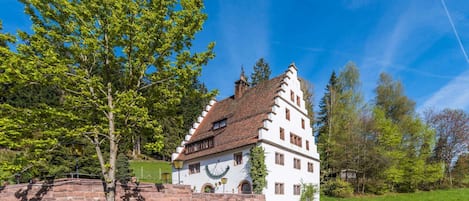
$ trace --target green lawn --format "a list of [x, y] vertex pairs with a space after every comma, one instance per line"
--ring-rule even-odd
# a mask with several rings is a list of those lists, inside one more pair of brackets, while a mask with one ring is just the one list
[[461, 189], [441, 190], [426, 192], [409, 193], [395, 194], [389, 194], [381, 196], [375, 196], [359, 197], [340, 199], [342, 198], [334, 198], [323, 196], [321, 197], [321, 201], [465, 201], [469, 200], [469, 188], [464, 188], [466, 189]]
[[[161, 177], [161, 173], [171, 173], [171, 165], [169, 162], [163, 161], [151, 161], [141, 160], [137, 161], [133, 160], [135, 161], [130, 161], [130, 167], [133, 171], [138, 180], [143, 182], [160, 183], [165, 183], [163, 182]], [[171, 177], [168, 182], [171, 183]]]

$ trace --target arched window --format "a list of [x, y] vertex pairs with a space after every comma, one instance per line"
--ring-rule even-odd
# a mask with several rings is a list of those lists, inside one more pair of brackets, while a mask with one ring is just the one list
[[240, 193], [245, 194], [252, 194], [252, 187], [250, 182], [246, 180], [242, 180], [244, 181], [240, 182], [239, 189], [238, 189]]
[[201, 192], [204, 193], [213, 193], [215, 192], [215, 188], [211, 184], [207, 183], [208, 184], [204, 184], [202, 187]]

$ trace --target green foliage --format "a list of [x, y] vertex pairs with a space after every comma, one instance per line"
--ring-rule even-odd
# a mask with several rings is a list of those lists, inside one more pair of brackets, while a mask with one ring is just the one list
[[353, 188], [351, 184], [347, 182], [340, 179], [336, 179], [334, 180], [330, 180], [321, 186], [321, 188], [324, 194], [328, 196], [343, 198], [350, 197], [353, 195]]
[[265, 162], [265, 153], [263, 147], [257, 146], [255, 146], [251, 148], [249, 161], [250, 169], [249, 174], [252, 179], [253, 184], [253, 192], [257, 194], [262, 194], [263, 189], [266, 187], [267, 183], [266, 178], [268, 174], [267, 169]]
[[253, 71], [251, 75], [251, 81], [250, 85], [253, 86], [255, 86], [261, 82], [269, 80], [271, 73], [270, 66], [264, 58], [260, 58], [253, 67]]
[[375, 195], [367, 196], [361, 196], [349, 198], [338, 198], [325, 196], [321, 196], [321, 201], [417, 201], [415, 200], [422, 201], [439, 201], [443, 200], [448, 201], [459, 201], [466, 200], [469, 195], [469, 188], [463, 189], [440, 190], [434, 191], [424, 191], [413, 193], [406, 193], [398, 194], [394, 193], [386, 194], [382, 196], [373, 196]]
[[460, 155], [451, 173], [455, 179], [454, 180], [454, 184], [460, 187], [469, 187], [469, 155], [467, 152], [466, 154]]
[[315, 196], [317, 195], [318, 191], [318, 187], [317, 185], [309, 184], [311, 183], [307, 184], [303, 183], [301, 192], [300, 201], [313, 201]]
[[453, 178], [457, 180], [459, 178], [453, 177], [452, 172], [453, 166], [455, 161], [458, 160], [458, 156], [467, 153], [469, 145], [469, 113], [458, 109], [445, 109], [441, 111], [435, 112], [431, 110], [425, 113], [426, 121], [436, 133], [436, 144], [433, 149], [432, 161], [444, 163], [444, 177], [442, 183], [452, 186]]
[[356, 156], [363, 154], [359, 141], [363, 141], [360, 123], [362, 114], [363, 102], [361, 97], [359, 75], [358, 70], [354, 63], [349, 62], [340, 72], [337, 78], [335, 72], [332, 73], [328, 84], [326, 87], [326, 92], [320, 102], [320, 110], [318, 114], [318, 148], [321, 155], [322, 163], [321, 168], [321, 174], [327, 177], [343, 169], [356, 169], [363, 164]]
[[124, 154], [118, 154], [118, 156], [116, 164], [117, 167], [116, 178], [119, 182], [124, 184], [130, 181], [132, 176], [134, 175], [131, 168], [130, 169], [129, 158]]
[[365, 185], [365, 190], [367, 193], [371, 193], [377, 195], [382, 195], [387, 192], [388, 188], [386, 184], [385, 184], [383, 180], [370, 180], [372, 181], [368, 181]]
[[383, 109], [386, 115], [386, 117], [391, 119], [394, 121], [399, 121], [407, 115], [413, 115], [415, 108], [415, 102], [411, 100], [406, 96], [404, 94], [404, 90], [402, 85], [400, 81], [393, 81], [391, 76], [385, 73], [381, 73], [379, 78], [378, 85], [375, 90], [376, 93], [375, 104]]
[[403, 88], [399, 81], [393, 81], [388, 74], [382, 74], [376, 88], [376, 97], [371, 106], [363, 105], [362, 96], [359, 90], [360, 84], [358, 68], [352, 63], [348, 63], [340, 72], [338, 76], [332, 73], [324, 95], [319, 105], [320, 109], [318, 116], [318, 149], [321, 155], [321, 172], [323, 183], [335, 177], [339, 171], [346, 169], [357, 170], [360, 178], [353, 182], [355, 192], [360, 193], [370, 192], [379, 194], [385, 191], [412, 192], [422, 189], [428, 189], [442, 178], [441, 162], [432, 160], [432, 149], [435, 145], [435, 134], [433, 130], [415, 115], [414, 107], [415, 103], [404, 95]]
[[158, 118], [160, 111], [166, 111], [180, 102], [187, 90], [193, 83], [194, 78], [200, 75], [201, 67], [214, 57], [213, 50], [215, 44], [209, 43], [206, 51], [197, 53], [192, 50], [192, 41], [200, 30], [207, 16], [202, 11], [204, 6], [200, 0], [168, 1], [103, 1], [91, 0], [72, 2], [55, 0], [51, 1], [36, 1], [22, 0], [25, 6], [25, 11], [33, 22], [32, 31], [19, 31], [18, 36], [24, 42], [16, 44], [16, 52], [5, 47], [5, 43], [13, 41], [11, 37], [2, 33], [0, 37], [1, 54], [0, 81], [2, 93], [0, 112], [1, 116], [0, 146], [26, 152], [18, 168], [47, 164], [48, 152], [60, 144], [60, 137], [65, 136], [88, 139], [93, 146], [109, 191], [106, 199], [114, 201], [114, 191], [117, 155], [121, 146], [125, 149], [127, 144], [126, 140], [136, 136], [146, 138], [151, 143], [149, 147], [154, 151], [160, 151], [164, 145], [162, 139], [162, 125]]

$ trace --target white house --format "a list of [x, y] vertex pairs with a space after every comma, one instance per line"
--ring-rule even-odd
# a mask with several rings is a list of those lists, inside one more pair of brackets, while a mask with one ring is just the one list
[[[250, 88], [243, 75], [235, 84], [235, 94], [219, 102], [211, 101], [202, 113], [172, 157], [173, 161], [184, 161], [181, 169], [174, 168], [172, 173], [173, 183], [190, 184], [195, 192], [234, 193], [252, 193], [252, 181], [249, 175], [250, 169], [248, 161], [250, 150], [253, 146], [262, 146], [265, 151], [265, 163], [268, 169], [267, 184], [263, 191], [267, 200], [272, 201], [299, 200], [301, 192], [301, 183], [309, 183], [319, 186], [319, 179], [320, 161], [306, 109], [295, 64], [291, 64], [285, 72], [279, 76]], [[319, 199], [319, 194], [315, 197]]]

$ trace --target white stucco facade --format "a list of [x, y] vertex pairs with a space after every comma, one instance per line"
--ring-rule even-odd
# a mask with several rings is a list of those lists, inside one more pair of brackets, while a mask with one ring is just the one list
[[[249, 181], [251, 184], [251, 179], [249, 175], [248, 161], [249, 157], [249, 151], [252, 146], [247, 146], [223, 153], [204, 157], [188, 161], [184, 161], [183, 167], [180, 171], [181, 184], [191, 185], [194, 192], [204, 192], [204, 186], [210, 185], [215, 188], [215, 193], [223, 193], [223, 186], [221, 183], [221, 178], [213, 178], [209, 177], [206, 171], [206, 165], [211, 173], [211, 174], [218, 175], [222, 174], [228, 166], [230, 168], [223, 177], [228, 179], [225, 185], [225, 193], [240, 193], [240, 184], [244, 181]], [[200, 172], [191, 174], [189, 171], [189, 165], [199, 163], [200, 163]], [[233, 158], [235, 153], [242, 153], [242, 164], [235, 165]], [[178, 184], [178, 171], [173, 168], [172, 180], [174, 184]]]
[[[320, 167], [319, 156], [312, 132], [299, 81], [297, 74], [297, 69], [294, 65], [290, 65], [283, 79], [281, 87], [277, 92], [272, 109], [263, 123], [263, 128], [259, 128], [257, 144], [248, 145], [234, 149], [185, 161], [183, 167], [179, 172], [182, 184], [190, 185], [195, 192], [203, 192], [206, 185], [211, 185], [216, 193], [223, 193], [223, 187], [219, 174], [228, 179], [224, 187], [224, 193], [241, 193], [241, 185], [247, 182], [251, 185], [252, 181], [249, 175], [249, 151], [252, 146], [262, 146], [265, 151], [265, 163], [268, 169], [267, 184], [263, 191], [268, 201], [299, 200], [298, 185], [305, 184], [311, 184], [319, 186], [319, 173]], [[184, 144], [189, 140], [192, 134], [214, 103], [213, 101], [206, 109], [177, 151], [173, 156], [173, 160], [182, 152]], [[190, 172], [189, 165], [200, 163], [200, 172]], [[173, 168], [172, 178], [174, 183], [178, 183], [178, 170]], [[242, 152], [242, 159], [241, 164], [236, 164], [234, 155]], [[278, 155], [282, 155], [283, 163], [279, 163]], [[207, 166], [210, 174], [205, 171]], [[320, 200], [318, 194], [315, 200]]]

